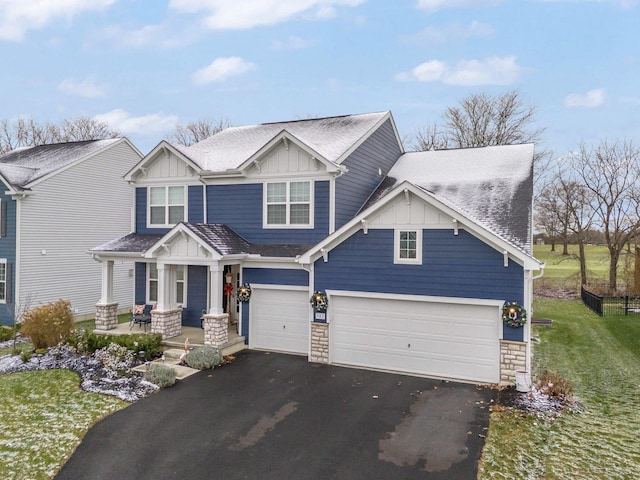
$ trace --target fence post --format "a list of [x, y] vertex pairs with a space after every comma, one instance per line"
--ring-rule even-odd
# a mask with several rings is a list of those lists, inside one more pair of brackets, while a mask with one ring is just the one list
[[625, 295], [625, 316], [629, 315], [628, 314], [629, 308], [629, 295]]

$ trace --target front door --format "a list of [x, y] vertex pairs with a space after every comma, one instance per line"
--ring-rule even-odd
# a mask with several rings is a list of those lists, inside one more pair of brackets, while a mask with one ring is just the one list
[[208, 270], [206, 266], [189, 265], [186, 269], [186, 293], [187, 301], [183, 308], [182, 322], [182, 326], [201, 327], [201, 318], [203, 310], [207, 310], [207, 300]]

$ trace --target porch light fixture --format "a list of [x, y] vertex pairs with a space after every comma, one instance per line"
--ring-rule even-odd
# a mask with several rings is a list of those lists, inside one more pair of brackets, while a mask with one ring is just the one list
[[243, 283], [239, 288], [237, 293], [237, 297], [238, 301], [244, 303], [248, 302], [251, 296], [252, 291], [249, 283]]
[[226, 283], [230, 284], [232, 281], [232, 275], [229, 271], [225, 276]]

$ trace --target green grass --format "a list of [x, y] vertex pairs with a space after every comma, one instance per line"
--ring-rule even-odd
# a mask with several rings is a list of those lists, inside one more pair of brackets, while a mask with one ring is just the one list
[[0, 431], [0, 475], [1, 479], [24, 480], [43, 480], [52, 478], [79, 444], [89, 427], [103, 417], [129, 404], [113, 397], [84, 392], [79, 387], [79, 376], [64, 369], [39, 372], [26, 372], [0, 376], [0, 413], [2, 420], [2, 427]]
[[534, 372], [546, 368], [559, 373], [573, 382], [575, 394], [583, 406], [583, 413], [566, 413], [554, 421], [544, 420], [510, 411], [492, 413], [490, 429], [479, 470], [479, 479], [596, 479], [640, 479], [640, 378], [640, 320], [636, 317], [614, 317], [602, 318], [592, 313], [577, 300], [537, 299], [534, 304], [537, 316], [553, 318], [553, 327], [534, 327], [534, 334], [540, 341], [534, 343]]

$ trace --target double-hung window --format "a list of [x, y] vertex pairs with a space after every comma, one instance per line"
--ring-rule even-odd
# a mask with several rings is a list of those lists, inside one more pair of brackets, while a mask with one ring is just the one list
[[6, 259], [0, 259], [0, 303], [6, 303], [8, 298], [8, 276], [9, 272], [8, 265]]
[[180, 222], [185, 220], [185, 207], [186, 203], [185, 198], [186, 188], [183, 186], [162, 186], [160, 187], [149, 187], [149, 196], [148, 201], [149, 207], [148, 212], [149, 226], [154, 227], [161, 227], [172, 226]]
[[265, 227], [313, 227], [312, 214], [313, 210], [312, 185], [310, 181], [292, 181], [288, 182], [273, 182], [265, 184]]
[[422, 230], [395, 230], [394, 253], [394, 263], [401, 264], [422, 264]]
[[[147, 276], [148, 284], [147, 291], [148, 303], [153, 304], [158, 303], [158, 269], [156, 263], [149, 263], [148, 266], [148, 278]], [[175, 279], [176, 283], [176, 302], [178, 306], [184, 306], [186, 299], [186, 286], [185, 275], [186, 267], [183, 265], [175, 265], [176, 275]]]

